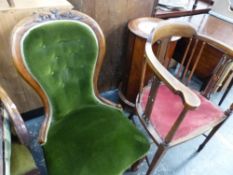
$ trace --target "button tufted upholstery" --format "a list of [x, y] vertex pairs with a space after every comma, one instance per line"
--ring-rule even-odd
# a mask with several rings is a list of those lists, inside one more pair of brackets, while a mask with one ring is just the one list
[[43, 88], [49, 98], [53, 112], [53, 119], [58, 120], [64, 117], [68, 114], [88, 105], [93, 105], [98, 103], [94, 95], [92, 82], [95, 65], [98, 54], [98, 45], [95, 36], [89, 27], [77, 22], [61, 21], [57, 21], [37, 27], [29, 32], [23, 42], [23, 48], [26, 64], [29, 70], [34, 76]]
[[43, 146], [49, 175], [117, 175], [121, 174], [137, 160], [144, 156], [150, 147], [147, 140], [124, 116], [120, 110], [104, 104], [97, 99], [94, 93], [93, 77], [97, 59], [100, 49], [95, 34], [91, 28], [82, 22], [69, 20], [59, 20], [44, 23], [33, 28], [24, 34], [22, 42], [22, 47], [24, 63], [28, 70], [41, 86], [49, 100], [49, 104], [52, 120], [48, 134], [47, 141]]

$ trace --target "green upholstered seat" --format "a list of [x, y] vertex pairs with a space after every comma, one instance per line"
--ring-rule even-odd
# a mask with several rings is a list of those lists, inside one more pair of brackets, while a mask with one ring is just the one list
[[115, 108], [106, 105], [99, 101], [95, 95], [93, 81], [94, 72], [99, 51], [99, 44], [93, 30], [87, 25], [81, 22], [72, 20], [57, 20], [40, 24], [34, 27], [24, 34], [22, 42], [22, 49], [24, 56], [24, 62], [28, 70], [38, 82], [46, 94], [49, 101], [52, 120], [48, 133], [47, 142], [43, 145], [48, 172], [49, 175], [117, 175], [121, 174], [137, 160], [144, 156], [149, 148], [148, 142], [144, 135], [139, 132], [124, 116], [123, 112]]
[[[10, 163], [10, 169], [11, 175], [25, 175], [25, 174], [33, 171], [38, 168], [36, 166], [36, 165], [31, 153], [27, 148], [27, 147], [21, 144], [17, 143], [13, 143], [12, 146], [11, 156]], [[37, 173], [36, 173], [34, 174], [39, 174]]]

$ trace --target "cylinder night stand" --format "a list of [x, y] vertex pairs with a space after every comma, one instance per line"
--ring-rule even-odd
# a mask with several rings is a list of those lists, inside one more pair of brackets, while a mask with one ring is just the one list
[[[139, 18], [132, 20], [128, 23], [128, 28], [130, 32], [129, 36], [126, 63], [123, 79], [119, 88], [119, 95], [121, 100], [124, 107], [129, 107], [133, 108], [136, 98], [138, 92], [139, 92], [141, 76], [144, 62], [145, 61], [144, 54], [144, 49], [147, 37], [148, 37], [153, 28], [155, 28], [162, 19], [149, 17], [142, 17], [144, 18]], [[165, 56], [166, 57], [171, 58], [173, 54], [176, 44], [176, 40], [178, 39], [173, 39], [168, 45], [167, 52]], [[151, 78], [152, 74], [152, 72], [148, 66], [146, 70], [145, 83]], [[156, 44], [154, 47], [155, 54], [159, 48]]]

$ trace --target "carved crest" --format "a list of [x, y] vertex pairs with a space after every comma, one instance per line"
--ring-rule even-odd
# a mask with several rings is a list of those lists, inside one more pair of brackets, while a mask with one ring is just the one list
[[39, 14], [35, 14], [38, 15], [38, 19], [37, 17], [35, 21], [37, 22], [41, 22], [55, 20], [62, 20], [66, 19], [73, 20], [80, 20], [82, 17], [76, 15], [70, 11], [66, 12], [60, 12], [60, 11], [56, 9], [51, 9], [49, 13]]

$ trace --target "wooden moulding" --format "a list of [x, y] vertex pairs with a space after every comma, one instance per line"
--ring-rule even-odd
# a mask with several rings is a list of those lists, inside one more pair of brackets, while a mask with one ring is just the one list
[[118, 105], [111, 102], [100, 96], [97, 87], [97, 83], [100, 71], [101, 66], [103, 62], [103, 58], [105, 53], [105, 40], [102, 31], [98, 25], [93, 19], [86, 15], [80, 12], [71, 10], [73, 11], [52, 11], [49, 13], [43, 14], [39, 14], [26, 18], [18, 23], [13, 30], [13, 34], [11, 39], [12, 51], [14, 62], [19, 72], [26, 81], [34, 88], [41, 98], [43, 102], [45, 109], [45, 119], [43, 123], [40, 131], [39, 140], [40, 143], [45, 143], [50, 122], [51, 118], [51, 113], [47, 96], [39, 84], [31, 75], [28, 71], [23, 62], [22, 54], [20, 48], [20, 42], [25, 32], [29, 30], [32, 27], [44, 22], [49, 21], [65, 19], [66, 20], [75, 20], [86, 24], [92, 28], [96, 35], [98, 42], [99, 52], [94, 73], [93, 83], [94, 85], [94, 90], [95, 94], [102, 102], [107, 103], [116, 107], [120, 107]]

